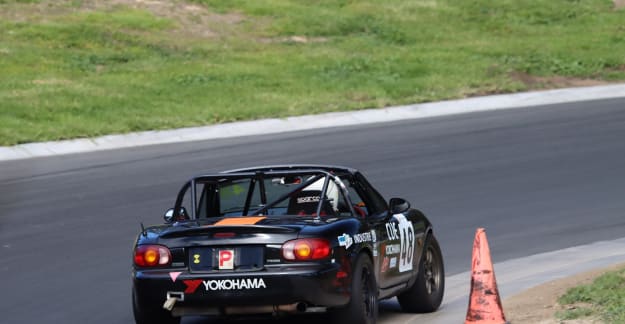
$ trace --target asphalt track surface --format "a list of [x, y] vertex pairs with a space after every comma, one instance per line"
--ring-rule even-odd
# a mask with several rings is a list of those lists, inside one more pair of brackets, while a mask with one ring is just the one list
[[[447, 275], [469, 271], [472, 240], [477, 227], [486, 227], [493, 258], [497, 261], [509, 260], [583, 244], [625, 237], [625, 99], [613, 99], [590, 102], [412, 120], [400, 122], [188, 143], [6, 162], [0, 164], [0, 323], [132, 323], [130, 296], [131, 245], [142, 221], [148, 224], [161, 222], [163, 211], [170, 207], [180, 185], [191, 175], [253, 165], [292, 163], [323, 163], [351, 166], [361, 169], [386, 197], [400, 196], [409, 200], [432, 220], [444, 253]], [[184, 323], [216, 323], [211, 318], [193, 318]], [[393, 316], [386, 314], [384, 322], [392, 322]]]

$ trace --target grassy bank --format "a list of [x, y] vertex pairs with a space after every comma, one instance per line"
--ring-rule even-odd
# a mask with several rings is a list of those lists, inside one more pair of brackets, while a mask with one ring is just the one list
[[0, 145], [209, 124], [232, 121], [366, 108], [550, 87], [625, 80], [625, 10], [615, 10], [610, 0], [568, 0], [502, 1], [407, 0], [371, 1], [321, 0], [228, 1], [208, 0], [157, 2], [74, 0], [0, 0]]
[[602, 323], [625, 323], [625, 268], [621, 270], [605, 274], [596, 279], [592, 284], [581, 286], [571, 289], [563, 296], [559, 298], [559, 303], [565, 307], [565, 310], [557, 313], [557, 317], [563, 320], [582, 319], [587, 318], [600, 319]]

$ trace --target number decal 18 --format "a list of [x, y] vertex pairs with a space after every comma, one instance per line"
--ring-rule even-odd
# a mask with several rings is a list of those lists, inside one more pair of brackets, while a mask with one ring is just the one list
[[400, 244], [401, 248], [400, 249], [399, 272], [403, 272], [408, 271], [413, 269], [413, 260], [414, 252], [415, 236], [414, 229], [412, 223], [406, 219], [406, 217], [402, 214], [397, 214], [393, 216], [398, 220], [399, 224]]

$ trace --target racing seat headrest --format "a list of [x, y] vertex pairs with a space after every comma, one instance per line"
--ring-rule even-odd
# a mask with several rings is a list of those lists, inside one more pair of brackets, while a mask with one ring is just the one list
[[[308, 186], [291, 197], [287, 210], [287, 214], [292, 215], [316, 215], [317, 209], [321, 196], [324, 179], [320, 179]], [[323, 202], [321, 210], [321, 216], [328, 215], [334, 215], [338, 204], [338, 189], [334, 181], [330, 181], [326, 193], [326, 200]]]

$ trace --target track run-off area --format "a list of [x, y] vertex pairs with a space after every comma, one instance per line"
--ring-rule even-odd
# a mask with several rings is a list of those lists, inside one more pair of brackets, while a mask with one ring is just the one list
[[[625, 99], [618, 98], [509, 110], [493, 111], [242, 137], [237, 137], [0, 162], [0, 309], [4, 323], [133, 323], [130, 293], [131, 247], [142, 221], [146, 224], [160, 223], [165, 210], [171, 207], [180, 185], [193, 175], [255, 165], [301, 163], [344, 165], [361, 169], [385, 197], [404, 197], [431, 219], [444, 254], [448, 285], [443, 306], [437, 313], [424, 315], [402, 314], [393, 299], [381, 304], [380, 323], [439, 323], [462, 322], [466, 311], [473, 236], [477, 227], [486, 228], [500, 291], [504, 297], [550, 279], [625, 260], [625, 107]], [[211, 318], [190, 318], [184, 323], [215, 323]]]

